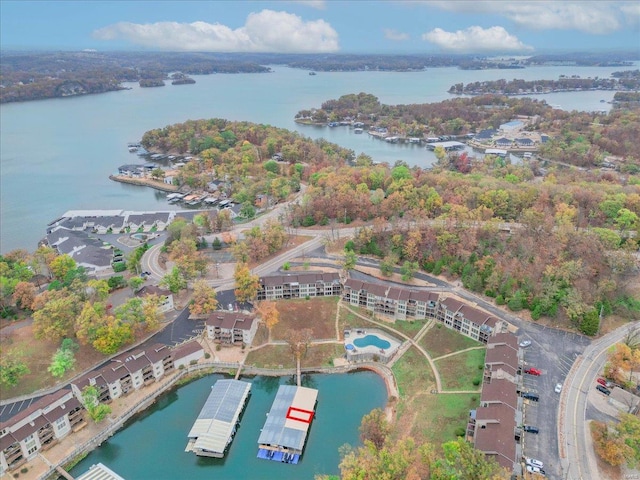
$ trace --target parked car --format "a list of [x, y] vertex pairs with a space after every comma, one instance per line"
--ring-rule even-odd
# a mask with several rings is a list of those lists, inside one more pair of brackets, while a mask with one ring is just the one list
[[600, 377], [595, 381], [601, 385], [606, 387], [608, 383], [605, 379]]
[[605, 395], [610, 395], [611, 391], [605, 387], [599, 384], [597, 386], [596, 384], [596, 389]]
[[536, 376], [540, 376], [542, 374], [541, 370], [538, 369], [534, 367], [529, 367], [531, 368], [526, 368], [524, 371], [525, 373]]
[[539, 432], [539, 431], [538, 427], [528, 425], [524, 425], [523, 430], [528, 433], [538, 434]]
[[545, 471], [541, 468], [535, 466], [529, 465], [527, 465], [526, 470], [530, 473], [536, 473], [541, 475], [545, 475]]
[[555, 393], [561, 393], [563, 385], [561, 384], [563, 383], [557, 383], [554, 389]]
[[519, 346], [522, 348], [530, 347], [529, 346], [533, 343], [529, 340], [524, 340], [519, 343]]
[[521, 392], [521, 397], [530, 400], [535, 401], [539, 401], [539, 395], [535, 393], [529, 392]]
[[541, 469], [545, 467], [544, 466], [543, 462], [533, 458], [525, 458], [525, 463], [534, 467], [537, 467]]

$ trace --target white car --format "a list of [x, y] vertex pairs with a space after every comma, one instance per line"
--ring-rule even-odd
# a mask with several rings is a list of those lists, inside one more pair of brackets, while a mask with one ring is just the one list
[[530, 346], [533, 343], [529, 340], [522, 340], [519, 345], [521, 348], [525, 348]]
[[544, 468], [544, 466], [543, 462], [533, 458], [525, 458], [525, 462], [526, 464], [531, 466], [540, 468], [540, 469]]
[[545, 475], [545, 471], [541, 468], [535, 466], [529, 465], [527, 465], [526, 468], [527, 472], [532, 473], [540, 474], [541, 475]]
[[562, 387], [563, 387], [562, 383], [557, 383], [554, 389], [555, 393], [560, 393], [562, 391]]

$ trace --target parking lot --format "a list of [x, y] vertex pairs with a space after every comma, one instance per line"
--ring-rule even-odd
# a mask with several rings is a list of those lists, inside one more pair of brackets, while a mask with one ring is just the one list
[[558, 452], [558, 408], [561, 395], [553, 390], [557, 383], [563, 383], [574, 361], [587, 344], [588, 339], [572, 333], [551, 329], [532, 323], [523, 323], [518, 333], [519, 340], [531, 340], [532, 345], [523, 349], [524, 359], [523, 369], [534, 367], [542, 371], [540, 377], [523, 373], [522, 391], [536, 392], [539, 396], [538, 402], [523, 399], [523, 412], [524, 424], [537, 427], [540, 433], [523, 433], [522, 447], [525, 456], [543, 461], [547, 478], [556, 479], [563, 479]]

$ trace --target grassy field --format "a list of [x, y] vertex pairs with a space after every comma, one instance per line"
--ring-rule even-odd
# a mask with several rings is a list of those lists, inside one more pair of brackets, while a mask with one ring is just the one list
[[[295, 368], [295, 361], [287, 345], [268, 345], [257, 350], [251, 351], [248, 355], [245, 364], [265, 368]], [[344, 348], [341, 342], [334, 344], [320, 344], [310, 346], [305, 355], [301, 360], [301, 367], [320, 367], [333, 366], [333, 359], [344, 355]]]
[[427, 360], [416, 348], [412, 347], [396, 362], [392, 368], [399, 390], [401, 398], [409, 398], [426, 391], [427, 392], [435, 388], [435, 381], [433, 373]]
[[450, 353], [468, 348], [482, 345], [482, 344], [457, 332], [446, 327], [440, 323], [436, 323], [423, 337], [419, 343], [433, 358], [436, 358]]
[[[435, 361], [438, 370], [445, 390], [478, 390], [481, 382], [485, 355], [485, 348], [482, 349], [472, 350], [451, 356]], [[478, 381], [477, 385], [474, 385], [474, 380]]]
[[304, 328], [310, 328], [313, 332], [314, 339], [327, 339], [336, 338], [335, 323], [335, 319], [339, 297], [318, 297], [307, 300], [299, 299], [283, 300], [276, 302], [280, 315], [279, 322], [272, 328], [271, 335], [271, 340], [283, 340], [287, 331], [294, 330], [300, 330]]
[[439, 445], [444, 442], [456, 439], [456, 433], [462, 433], [465, 429], [470, 410], [478, 407], [479, 401], [479, 394], [446, 394], [432, 395], [427, 394], [414, 398], [407, 410], [413, 414], [413, 421], [408, 429], [408, 434], [418, 441], [427, 441], [435, 445]]

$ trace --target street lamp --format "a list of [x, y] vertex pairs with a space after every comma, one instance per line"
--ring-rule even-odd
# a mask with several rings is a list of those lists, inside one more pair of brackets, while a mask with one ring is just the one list
[[219, 262], [217, 262], [215, 263], [216, 273], [216, 278], [220, 279], [219, 274]]

